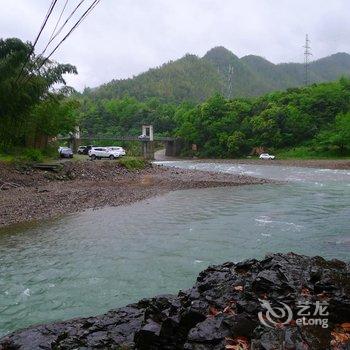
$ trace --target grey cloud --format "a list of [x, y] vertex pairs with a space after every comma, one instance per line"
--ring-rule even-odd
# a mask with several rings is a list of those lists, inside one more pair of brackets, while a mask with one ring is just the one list
[[[176, 0], [102, 0], [95, 10], [54, 56], [57, 61], [75, 63], [79, 72], [78, 77], [68, 77], [67, 82], [80, 89], [86, 86], [95, 86], [113, 79], [130, 77], [148, 69], [189, 53], [201, 55], [214, 46], [223, 45], [239, 56], [250, 54], [260, 55], [274, 62], [302, 61], [302, 47], [305, 34], [310, 33], [314, 58], [319, 58], [340, 51], [350, 52], [349, 36], [350, 32], [347, 19], [350, 8], [349, 0], [303, 0]], [[19, 37], [24, 40], [33, 40], [39, 28], [50, 1], [46, 0], [0, 0], [3, 4], [0, 16], [0, 32], [3, 37]], [[50, 35], [54, 20], [51, 21], [38, 46], [39, 51]], [[70, 7], [76, 4], [78, 0], [69, 0]], [[58, 0], [58, 9], [65, 0]]]

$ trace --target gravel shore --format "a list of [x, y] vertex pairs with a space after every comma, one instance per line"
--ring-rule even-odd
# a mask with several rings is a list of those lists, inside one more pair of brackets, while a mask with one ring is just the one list
[[150, 166], [146, 169], [135, 171], [129, 171], [122, 167], [117, 162], [103, 161], [94, 162], [87, 161], [83, 162], [65, 162], [60, 171], [54, 172], [31, 169], [17, 169], [12, 165], [0, 163], [0, 228], [14, 224], [57, 217], [61, 215], [82, 211], [91, 208], [101, 208], [107, 206], [115, 206], [128, 204], [171, 191], [185, 189], [267, 183], [271, 181], [246, 176], [225, 174], [188, 170], [172, 169], [155, 166]]

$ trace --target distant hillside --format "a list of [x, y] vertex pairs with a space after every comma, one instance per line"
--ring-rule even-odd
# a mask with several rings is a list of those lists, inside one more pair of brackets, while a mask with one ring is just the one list
[[[139, 100], [144, 100], [151, 97], [157, 97], [164, 101], [171, 102], [180, 102], [186, 100], [197, 102], [202, 101], [217, 92], [222, 93], [226, 98], [239, 97], [258, 96], [271, 91], [301, 86], [304, 82], [304, 65], [299, 63], [292, 63], [274, 64], [259, 56], [250, 55], [239, 58], [224, 47], [216, 47], [207, 52], [205, 56], [201, 58], [194, 55], [188, 55], [178, 60], [167, 63], [157, 68], [148, 71], [130, 79], [114, 80], [95, 89], [86, 89], [85, 94], [97, 98], [116, 98], [128, 95], [135, 97]], [[350, 76], [350, 55], [346, 53], [338, 53], [315, 61], [310, 64], [310, 78], [312, 83], [336, 80], [342, 76]]]

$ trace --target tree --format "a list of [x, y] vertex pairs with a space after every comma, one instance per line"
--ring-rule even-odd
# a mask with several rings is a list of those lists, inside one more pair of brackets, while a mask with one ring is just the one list
[[79, 102], [74, 99], [69, 99], [64, 95], [57, 95], [47, 98], [33, 108], [31, 113], [26, 120], [25, 126], [26, 134], [26, 145], [32, 148], [43, 148], [47, 146], [49, 136], [55, 136], [61, 133], [63, 134], [67, 134], [72, 131], [74, 131], [77, 125], [77, 110], [79, 106]]
[[27, 131], [26, 127], [29, 125], [28, 120], [34, 118], [33, 111], [38, 105], [52, 99], [55, 94], [60, 95], [68, 90], [60, 91], [53, 90], [57, 84], [65, 85], [65, 81], [63, 75], [69, 73], [77, 73], [76, 68], [68, 64], [60, 64], [43, 58], [34, 54], [32, 45], [15, 38], [13, 39], [0, 40], [0, 146], [24, 145]]
[[337, 142], [342, 151], [346, 148], [349, 149], [350, 147], [350, 112], [349, 112], [345, 114], [341, 114], [336, 117], [335, 125], [335, 129], [338, 134], [338, 137]]
[[229, 155], [234, 157], [243, 155], [244, 154], [244, 150], [246, 147], [247, 142], [246, 141], [246, 137], [244, 133], [240, 131], [234, 131], [232, 135], [228, 137], [227, 142], [227, 146]]
[[350, 150], [350, 112], [344, 114], [340, 114], [336, 117], [334, 126], [331, 129], [325, 130], [319, 134], [316, 140], [321, 144], [329, 148], [333, 147], [337, 147], [341, 153], [345, 153], [345, 152]]

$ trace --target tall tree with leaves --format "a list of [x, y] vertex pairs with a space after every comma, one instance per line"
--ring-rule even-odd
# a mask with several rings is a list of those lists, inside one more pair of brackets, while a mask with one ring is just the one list
[[[24, 145], [29, 132], [33, 131], [32, 127], [34, 119], [38, 118], [37, 122], [38, 124], [40, 116], [34, 113], [40, 104], [44, 104], [49, 105], [51, 101], [62, 99], [70, 91], [66, 88], [58, 90], [53, 88], [58, 84], [65, 85], [66, 83], [62, 75], [69, 73], [77, 73], [76, 68], [69, 64], [59, 64], [50, 60], [45, 60], [45, 58], [34, 54], [32, 44], [23, 42], [15, 38], [4, 40], [0, 38], [0, 146]], [[57, 132], [60, 130], [52, 130], [49, 132]]]

